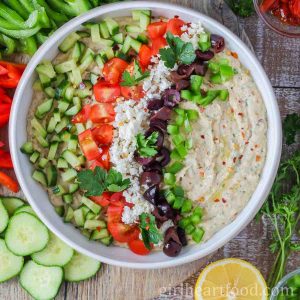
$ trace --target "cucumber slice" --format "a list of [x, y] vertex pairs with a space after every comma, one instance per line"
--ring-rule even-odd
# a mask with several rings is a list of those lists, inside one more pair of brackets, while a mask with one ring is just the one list
[[108, 18], [105, 18], [104, 20], [106, 24], [110, 35], [114, 35], [118, 33], [119, 31], [119, 26], [118, 24], [114, 19], [110, 18], [106, 17]]
[[35, 216], [37, 216], [36, 214], [31, 207], [32, 206], [26, 205], [24, 205], [22, 206], [15, 211], [14, 214], [15, 215], [22, 212], [26, 212]]
[[32, 154], [34, 150], [33, 151], [33, 146], [31, 142], [25, 142], [20, 149], [22, 153], [30, 155], [28, 154]]
[[0, 233], [4, 231], [6, 228], [8, 224], [9, 218], [8, 212], [7, 211], [1, 201], [0, 199]]
[[41, 250], [47, 245], [49, 239], [49, 235], [48, 230], [44, 224], [36, 217], [26, 212], [22, 212], [13, 216], [10, 220], [5, 234], [5, 241], [8, 249], [16, 255], [22, 256], [26, 256]]
[[101, 210], [101, 206], [97, 204], [88, 198], [84, 196], [82, 196], [81, 200], [82, 204], [83, 204], [89, 208], [93, 213], [98, 214]]
[[18, 275], [22, 268], [24, 263], [24, 258], [19, 256], [17, 256], [12, 253], [8, 250], [4, 240], [0, 239], [0, 267], [1, 265], [0, 272], [0, 283], [4, 282], [12, 278], [17, 275]]
[[92, 42], [97, 43], [101, 40], [100, 31], [100, 29], [99, 24], [93, 24], [90, 29], [91, 31], [91, 36]]
[[142, 30], [143, 31], [147, 30], [148, 25], [151, 23], [151, 17], [147, 14], [143, 12], [141, 12], [140, 17], [140, 27]]
[[65, 280], [71, 282], [75, 282], [88, 279], [89, 278], [95, 275], [99, 270], [101, 266], [101, 262], [81, 254], [77, 252], [75, 252], [70, 262], [65, 266], [64, 267], [65, 276]]
[[107, 22], [102, 21], [104, 22], [101, 22], [99, 26], [100, 26], [100, 30], [102, 38], [106, 39], [110, 37], [110, 33], [108, 29], [108, 27], [106, 23]]
[[131, 33], [140, 33], [142, 31], [140, 27], [135, 25], [126, 25], [125, 28], [126, 32]]
[[66, 61], [54, 66], [56, 72], [59, 73], [65, 73], [71, 71], [76, 67], [76, 62], [75, 64], [74, 60], [68, 60], [70, 61]]
[[31, 256], [34, 261], [35, 262], [40, 265], [47, 266], [58, 266], [60, 267], [66, 265], [71, 259], [74, 253], [74, 250], [67, 245], [52, 233], [50, 233], [50, 238], [46, 248], [39, 252], [32, 254]]
[[8, 213], [9, 216], [12, 216], [16, 210], [18, 208], [24, 205], [24, 203], [20, 198], [12, 197], [0, 197], [0, 199], [3, 205]]
[[43, 300], [49, 299], [53, 299], [57, 294], [63, 280], [63, 271], [61, 267], [49, 267], [41, 266], [37, 264], [33, 261], [28, 261], [21, 272], [20, 277], [20, 284], [33, 298]]
[[40, 157], [40, 153], [38, 151], [34, 151], [31, 155], [29, 159], [31, 163], [35, 164], [39, 158]]
[[35, 170], [32, 175], [32, 178], [41, 184], [46, 187], [47, 185], [47, 180], [45, 175], [42, 171], [38, 170]]
[[124, 40], [124, 38], [123, 33], [119, 33], [115, 35], [111, 38], [118, 44], [123, 44]]
[[65, 52], [66, 52], [73, 47], [76, 42], [82, 37], [75, 32], [73, 32], [65, 38], [63, 42], [61, 43], [59, 47], [58, 47], [60, 51]]

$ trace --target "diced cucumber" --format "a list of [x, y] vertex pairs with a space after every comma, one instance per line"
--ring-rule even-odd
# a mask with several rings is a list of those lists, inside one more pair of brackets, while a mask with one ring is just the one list
[[97, 240], [108, 237], [109, 235], [109, 233], [107, 229], [102, 229], [98, 230], [94, 230], [92, 233], [91, 238], [93, 240]]
[[63, 117], [65, 118], [62, 118], [61, 122], [56, 125], [55, 130], [56, 133], [60, 133], [64, 128], [66, 128], [69, 122], [68, 118], [67, 117]]
[[38, 74], [39, 76], [40, 82], [42, 86], [43, 87], [45, 88], [50, 86], [51, 82], [51, 78], [50, 78], [47, 76], [43, 74]]
[[110, 39], [100, 39], [102, 40], [98, 43], [101, 45], [105, 47], [112, 47], [114, 45], [114, 41]]
[[38, 165], [39, 168], [44, 169], [48, 163], [50, 161], [48, 159], [41, 157], [43, 158], [40, 158]]
[[82, 235], [86, 237], [88, 239], [90, 239], [91, 233], [91, 231], [90, 230], [82, 229], [80, 231]]
[[99, 68], [102, 69], [104, 65], [104, 62], [101, 56], [102, 55], [97, 54], [99, 55], [96, 55], [95, 60]]
[[73, 135], [72, 135], [68, 142], [67, 149], [68, 147], [68, 150], [72, 151], [76, 151], [76, 150], [78, 146], [78, 140], [77, 136]]
[[[6, 228], [8, 224], [9, 218], [8, 212], [7, 211], [2, 203], [1, 199], [0, 202], [0, 217], [1, 215], [0, 220], [0, 233], [4, 231]], [[0, 260], [1, 262], [1, 258], [0, 256]], [[1, 283], [1, 279], [0, 281]]]
[[75, 282], [88, 279], [89, 278], [95, 275], [99, 270], [101, 266], [101, 263], [91, 258], [81, 254], [77, 252], [75, 252], [70, 262], [65, 266], [64, 265], [65, 280], [71, 282]]
[[68, 86], [65, 91], [65, 96], [64, 94], [65, 99], [69, 102], [71, 102], [73, 98], [75, 90], [72, 86]]
[[79, 134], [86, 130], [85, 125], [81, 123], [76, 123], [75, 126], [76, 126], [77, 134]]
[[58, 292], [60, 287], [63, 280], [63, 271], [61, 267], [50, 267], [42, 266], [38, 264], [33, 261], [28, 261], [25, 265], [21, 272], [20, 277], [20, 283], [23, 288], [35, 299], [54, 299]]
[[76, 32], [72, 32], [74, 33], [69, 34], [60, 45], [59, 47], [58, 47], [60, 51], [65, 52], [66, 52], [73, 47], [76, 42], [81, 38]]
[[36, 71], [40, 74], [42, 74], [52, 79], [56, 76], [56, 73], [50, 61], [43, 61], [43, 63], [38, 65], [36, 68]]
[[126, 25], [125, 28], [126, 32], [131, 33], [140, 33], [142, 31], [140, 27], [135, 25]]
[[137, 37], [137, 41], [141, 42], [143, 44], [148, 44], [148, 37], [144, 34], [139, 34]]
[[[78, 97], [74, 97], [73, 100], [73, 104], [76, 105], [81, 106], [81, 99]], [[85, 94], [86, 94], [88, 90], [89, 92], [89, 87], [85, 87], [87, 88], [81, 89], [76, 91], [76, 94], [81, 93], [78, 91], [82, 91], [84, 95]]]
[[91, 211], [90, 210], [87, 206], [82, 205], [84, 206], [81, 206], [81, 208], [83, 212], [84, 220], [86, 220], [86, 218], [87, 214]]
[[108, 246], [112, 243], [113, 239], [112, 240], [112, 236], [110, 236], [100, 239], [100, 242], [105, 245]]
[[91, 32], [91, 36], [92, 42], [96, 43], [100, 43], [99, 42], [101, 39], [100, 33], [100, 29], [99, 24], [92, 24], [90, 28]]
[[75, 64], [74, 60], [68, 60], [70, 61], [66, 61], [57, 65], [55, 65], [55, 71], [58, 73], [66, 73], [73, 70], [76, 66], [76, 62]]
[[64, 218], [64, 222], [71, 222], [71, 220], [72, 220], [74, 216], [74, 212], [72, 208], [69, 206], [66, 211], [66, 214]]
[[138, 54], [139, 52], [139, 51], [142, 45], [142, 43], [134, 39], [131, 39], [131, 46]]
[[77, 31], [76, 33], [82, 38], [90, 37], [90, 36], [89, 32], [85, 31]]
[[1, 198], [0, 196], [0, 200], [8, 213], [9, 216], [12, 216], [16, 210], [20, 207], [24, 205], [24, 201], [22, 199], [15, 197], [6, 197], [2, 196]]
[[77, 114], [81, 109], [81, 105], [75, 105], [71, 107], [65, 112], [66, 117], [67, 116], [73, 116]]
[[113, 40], [118, 44], [123, 44], [124, 40], [124, 36], [123, 33], [119, 33], [113, 36], [112, 37]]
[[91, 73], [90, 76], [90, 80], [93, 85], [95, 85], [98, 81], [99, 76], [97, 74]]
[[73, 194], [74, 193], [79, 189], [79, 184], [75, 183], [71, 184], [69, 186], [69, 193]]
[[66, 90], [69, 85], [69, 83], [67, 79], [64, 79], [63, 81], [59, 83], [59, 84], [55, 90], [55, 99], [57, 99], [57, 100], [64, 97], [65, 93]]
[[139, 21], [142, 13], [149, 17], [151, 17], [151, 10], [133, 10], [132, 13], [132, 17], [134, 21]]
[[89, 219], [87, 220], [86, 220], [84, 224], [84, 228], [87, 229], [93, 230], [97, 228], [98, 227], [102, 228], [106, 228], [106, 223], [102, 220], [93, 220]]
[[49, 144], [46, 138], [44, 138], [40, 135], [39, 134], [38, 132], [35, 132], [35, 137], [36, 139], [43, 148], [47, 148], [49, 145]]
[[124, 41], [124, 43], [122, 47], [122, 52], [126, 54], [129, 50], [131, 46], [132, 38], [128, 35], [127, 35]]
[[86, 49], [82, 57], [81, 56], [80, 65], [88, 56], [92, 55], [93, 57], [95, 56], [95, 52], [90, 48], [86, 48]]
[[54, 160], [57, 152], [59, 143], [57, 142], [52, 142], [50, 145], [50, 146], [48, 154], [48, 160]]
[[84, 225], [85, 220], [84, 218], [84, 214], [82, 208], [80, 208], [74, 211], [74, 218], [76, 226], [81, 227], [85, 226]]
[[64, 169], [68, 168], [68, 164], [64, 158], [59, 158], [57, 162], [57, 168], [60, 169]]
[[101, 206], [97, 204], [88, 198], [84, 196], [82, 196], [81, 201], [81, 202], [89, 208], [93, 213], [98, 214], [100, 212], [101, 208]]
[[102, 38], [107, 39], [110, 37], [110, 31], [109, 33], [108, 27], [105, 21], [102, 21], [99, 26], [100, 26], [100, 30]]
[[14, 214], [17, 214], [22, 212], [26, 212], [35, 216], [36, 216], [36, 214], [31, 207], [32, 206], [26, 205], [24, 205], [15, 210]]
[[92, 211], [89, 211], [86, 216], [86, 220], [95, 220], [99, 215], [94, 214]]
[[82, 53], [81, 51], [81, 47], [80, 42], [76, 42], [73, 48], [72, 52], [71, 57], [74, 62], [77, 62], [80, 58]]
[[58, 176], [56, 167], [53, 165], [49, 166], [46, 170], [47, 184], [50, 187], [52, 187], [56, 185], [57, 183], [57, 176]]
[[82, 81], [81, 73], [79, 68], [77, 67], [73, 69], [71, 75], [72, 73], [72, 81], [71, 79], [72, 84], [75, 84], [73, 85], [78, 86]]
[[61, 173], [62, 180], [65, 182], [67, 182], [71, 181], [76, 178], [77, 174], [77, 171], [74, 169], [70, 169], [66, 170], [67, 171]]
[[108, 17], [104, 19], [105, 22], [108, 29], [109, 33], [111, 36], [116, 35], [119, 31], [119, 24], [113, 19]]
[[36, 118], [33, 118], [31, 121], [31, 125], [37, 132], [41, 137], [45, 138], [47, 136], [47, 132], [44, 128]]
[[47, 185], [47, 180], [45, 175], [42, 171], [38, 170], [35, 170], [32, 175], [32, 178], [41, 184], [46, 187]]
[[47, 132], [49, 133], [53, 133], [58, 122], [54, 117], [51, 117], [48, 123], [47, 128]]
[[55, 90], [50, 86], [48, 88], [47, 86], [44, 90], [44, 91], [46, 94], [48, 96], [52, 98], [54, 98], [55, 94]]
[[5, 235], [5, 242], [9, 250], [13, 252], [15, 255], [26, 256], [31, 254], [42, 250], [47, 244], [49, 239], [49, 235], [48, 230], [44, 224], [36, 217], [26, 212], [22, 212], [15, 215], [10, 219]]
[[91, 54], [89, 54], [81, 63], [79, 66], [79, 71], [80, 69], [81, 74], [91, 65], [94, 59], [94, 56]]
[[29, 159], [31, 163], [35, 164], [39, 158], [40, 157], [40, 153], [38, 151], [34, 151], [31, 155]]
[[73, 200], [73, 198], [72, 194], [64, 194], [63, 197], [63, 201], [67, 204], [71, 204]]
[[5, 240], [0, 239], [0, 266], [1, 264], [0, 273], [0, 283], [4, 282], [10, 279], [19, 274], [23, 266], [24, 262], [24, 258], [21, 256], [17, 256], [13, 254], [13, 253], [9, 251], [4, 241]]
[[34, 150], [33, 151], [33, 146], [31, 142], [25, 142], [20, 149], [22, 153], [27, 154], [32, 154]]
[[53, 118], [54, 118], [56, 122], [60, 122], [61, 120], [61, 115], [59, 110], [58, 109], [57, 107], [55, 110], [54, 108], [53, 114]]
[[147, 29], [148, 26], [151, 22], [151, 17], [145, 13], [143, 12], [141, 12], [139, 22], [140, 20], [140, 27], [142, 31], [148, 30]]
[[64, 206], [57, 206], [55, 207], [54, 208], [56, 213], [61, 217], [63, 217], [64, 213]]
[[49, 241], [46, 247], [42, 251], [35, 253], [31, 255], [32, 258], [37, 264], [45, 266], [59, 266], [61, 267], [67, 264], [71, 259], [74, 253], [74, 250], [67, 245], [52, 233], [50, 233], [50, 236]]
[[66, 150], [62, 153], [62, 157], [74, 168], [76, 168], [80, 166], [81, 165], [81, 161], [80, 160], [75, 154], [68, 150]]
[[52, 190], [55, 195], [60, 196], [66, 193], [66, 192], [63, 186], [59, 185], [57, 185], [53, 187]]

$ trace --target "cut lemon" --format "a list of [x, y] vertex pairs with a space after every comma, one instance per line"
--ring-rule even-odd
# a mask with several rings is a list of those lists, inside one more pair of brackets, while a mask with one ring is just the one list
[[195, 290], [195, 299], [198, 300], [267, 300], [268, 296], [268, 291], [266, 283], [262, 275], [259, 270], [249, 263], [239, 259], [232, 258], [230, 259], [225, 259], [217, 261], [207, 266], [201, 273], [196, 283]]

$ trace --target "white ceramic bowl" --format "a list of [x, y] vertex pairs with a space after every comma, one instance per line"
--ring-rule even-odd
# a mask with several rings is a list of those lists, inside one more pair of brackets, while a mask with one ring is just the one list
[[[253, 54], [238, 37], [214, 20], [193, 10], [169, 4], [156, 2], [123, 2], [97, 8], [75, 18], [63, 26], [42, 45], [33, 57], [27, 67], [15, 93], [9, 127], [10, 148], [17, 177], [21, 187], [31, 205], [43, 222], [58, 236], [68, 244], [80, 252], [100, 260], [106, 263], [126, 267], [143, 269], [162, 268], [179, 265], [190, 262], [210, 254], [222, 246], [235, 236], [254, 218], [267, 196], [272, 184], [277, 170], [281, 152], [281, 122], [277, 104], [272, 87], [263, 69]], [[79, 29], [82, 23], [89, 21], [95, 21], [107, 16], [117, 17], [130, 15], [131, 9], [146, 9], [151, 9], [154, 15], [159, 16], [172, 17], [176, 15], [189, 22], [202, 22], [209, 31], [222, 35], [231, 49], [238, 53], [240, 60], [250, 71], [262, 95], [267, 109], [268, 121], [268, 151], [265, 166], [259, 183], [253, 195], [247, 205], [232, 223], [222, 229], [207, 242], [199, 245], [190, 245], [184, 248], [179, 256], [175, 258], [166, 257], [162, 252], [154, 252], [147, 256], [137, 256], [125, 248], [115, 247], [106, 247], [96, 242], [89, 241], [77, 230], [72, 225], [63, 223], [62, 219], [56, 214], [45, 191], [31, 178], [32, 168], [27, 156], [20, 153], [19, 149], [26, 140], [27, 136], [26, 131], [27, 114], [32, 98], [32, 84], [36, 78], [35, 67], [44, 59], [53, 59], [58, 53], [58, 46], [65, 37], [72, 32]]]

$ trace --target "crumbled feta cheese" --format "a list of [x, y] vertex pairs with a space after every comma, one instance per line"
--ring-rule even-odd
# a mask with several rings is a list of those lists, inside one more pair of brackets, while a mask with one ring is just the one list
[[192, 43], [195, 50], [199, 48], [198, 44], [199, 40], [200, 34], [205, 32], [201, 22], [197, 22], [199, 23], [191, 23], [190, 26], [184, 25], [181, 27], [182, 31], [186, 31], [181, 35], [181, 39], [185, 42], [190, 42]]

